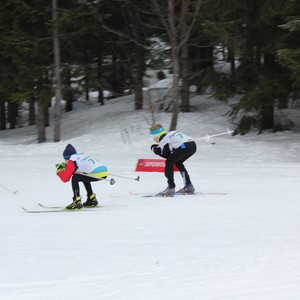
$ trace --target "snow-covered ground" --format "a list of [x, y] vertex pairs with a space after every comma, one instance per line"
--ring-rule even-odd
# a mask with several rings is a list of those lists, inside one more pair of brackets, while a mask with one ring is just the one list
[[[159, 192], [167, 186], [163, 173], [136, 173], [135, 169], [138, 158], [158, 158], [148, 149], [152, 143], [149, 133], [150, 117], [146, 108], [141, 112], [134, 111], [132, 95], [108, 101], [104, 107], [94, 103], [63, 115], [62, 142], [52, 144], [53, 126], [48, 129], [48, 143], [36, 144], [36, 129], [32, 127], [0, 132], [1, 203], [0, 214], [1, 223], [0, 232], [0, 300], [218, 300], [300, 300], [300, 294], [300, 135], [299, 131], [258, 135], [253, 133], [243, 136], [224, 135], [211, 140], [215, 144], [199, 139], [205, 135], [224, 132], [233, 128], [224, 114], [229, 110], [227, 105], [199, 96], [193, 98], [193, 106], [199, 111], [180, 115], [177, 128], [197, 139], [198, 152], [186, 162], [193, 184], [204, 195], [178, 196], [171, 198], [143, 198], [142, 194]], [[94, 190], [103, 208], [87, 211], [37, 214], [28, 214], [22, 210], [22, 206], [32, 209], [38, 208], [38, 202], [50, 205], [66, 205], [70, 203], [72, 195], [70, 183], [63, 184], [56, 175], [54, 165], [62, 161], [62, 152], [68, 143], [72, 143], [77, 150], [96, 157], [107, 164], [112, 174], [132, 178], [128, 179], [112, 176], [116, 182], [113, 186], [107, 181], [93, 183]], [[162, 113], [157, 116], [165, 128], [169, 128], [171, 113]], [[182, 187], [181, 177], [176, 173], [177, 189]], [[81, 185], [83, 198], [86, 193]], [[140, 181], [133, 180], [139, 175]], [[129, 192], [139, 193], [132, 196]]]

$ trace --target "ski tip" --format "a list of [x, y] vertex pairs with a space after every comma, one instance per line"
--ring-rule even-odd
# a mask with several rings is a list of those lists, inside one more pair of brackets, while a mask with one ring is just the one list
[[129, 191], [129, 194], [132, 195], [138, 195], [138, 193], [133, 192]]
[[168, 195], [156, 194], [155, 197], [168, 198], [172, 198], [176, 195]]

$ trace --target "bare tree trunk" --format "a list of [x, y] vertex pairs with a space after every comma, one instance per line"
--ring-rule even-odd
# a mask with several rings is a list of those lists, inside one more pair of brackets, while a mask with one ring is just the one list
[[55, 113], [54, 136], [54, 142], [59, 142], [61, 137], [61, 109], [60, 105], [61, 101], [61, 89], [60, 66], [60, 49], [58, 32], [57, 17], [58, 19], [57, 0], [52, 0], [52, 4], [53, 14], [52, 16], [53, 20], [53, 35], [54, 57], [54, 73], [55, 79], [54, 77], [55, 91]]
[[15, 129], [17, 124], [18, 108], [18, 107], [17, 103], [10, 101], [8, 103], [8, 120], [10, 124], [9, 130], [10, 129]]
[[[182, 44], [181, 51], [180, 51], [181, 73], [182, 82], [181, 91], [181, 111], [184, 112], [190, 112], [189, 89], [189, 58], [188, 41], [186, 40]], [[180, 29], [180, 39], [183, 40], [186, 34], [187, 31], [188, 33], [188, 28], [186, 18], [188, 10], [188, 3], [189, 2], [185, 1], [182, 4], [181, 15], [183, 16], [182, 21], [182, 25]]]
[[274, 107], [272, 99], [268, 101], [268, 98], [267, 100], [262, 103], [261, 102], [260, 116], [261, 120], [260, 121], [260, 132], [261, 132], [268, 129], [273, 129], [274, 127]]
[[[152, 0], [152, 4], [154, 8], [159, 15], [164, 26], [167, 32], [170, 43], [171, 49], [173, 73], [173, 84], [172, 97], [173, 113], [170, 128], [171, 130], [175, 130], [177, 125], [178, 113], [178, 106], [179, 97], [180, 63], [180, 53], [182, 50], [182, 48], [186, 50], [188, 46], [189, 39], [191, 35], [191, 32], [199, 15], [200, 8], [203, 0], [196, 0], [192, 2], [187, 0], [182, 0], [178, 1], [170, 0], [167, 1], [167, 12], [164, 11], [160, 1], [156, 0]], [[187, 22], [188, 10], [189, 6], [193, 3], [195, 9], [191, 15], [190, 13]], [[175, 7], [178, 8], [178, 5], [181, 5], [181, 9], [180, 13], [176, 12]]]
[[100, 103], [100, 105], [104, 105], [105, 104], [104, 99], [103, 86], [101, 82], [103, 69], [103, 57], [102, 52], [100, 49], [98, 53], [97, 64], [97, 80], [98, 98], [98, 103]]
[[179, 83], [180, 74], [179, 57], [179, 52], [177, 40], [177, 33], [175, 21], [174, 0], [168, 0], [168, 13], [170, 30], [169, 33], [169, 37], [172, 49], [171, 52], [172, 57], [173, 75], [172, 98], [173, 110], [171, 122], [170, 126], [170, 130], [175, 130], [177, 126], [178, 114], [178, 105]]
[[37, 121], [38, 139], [38, 143], [42, 143], [46, 141], [46, 137], [45, 122], [45, 114], [44, 105], [43, 101], [38, 101], [38, 108]]
[[0, 130], [5, 130], [6, 128], [6, 116], [5, 103], [6, 102], [2, 101], [0, 103]]
[[35, 117], [35, 99], [33, 95], [29, 101], [29, 125], [35, 125], [36, 120]]
[[138, 110], [143, 108], [143, 85], [144, 65], [144, 50], [136, 46], [136, 55], [134, 59], [133, 63], [135, 66], [132, 73], [134, 81], [134, 85], [135, 105], [135, 110]]
[[137, 78], [135, 81], [134, 91], [135, 99], [135, 110], [138, 110], [143, 108], [143, 91], [142, 89], [143, 85], [142, 80], [139, 79], [141, 78]]

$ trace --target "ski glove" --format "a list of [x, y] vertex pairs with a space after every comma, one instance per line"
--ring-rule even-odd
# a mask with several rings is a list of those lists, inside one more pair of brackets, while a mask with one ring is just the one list
[[58, 174], [58, 173], [66, 168], [66, 164], [67, 163], [63, 162], [59, 164], [56, 164], [56, 174]]
[[157, 144], [153, 144], [152, 146], [151, 144], [151, 150], [157, 155], [161, 155], [161, 149]]

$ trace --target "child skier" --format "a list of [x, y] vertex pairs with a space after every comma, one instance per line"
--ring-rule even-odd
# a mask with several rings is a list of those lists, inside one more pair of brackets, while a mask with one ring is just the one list
[[[91, 182], [98, 181], [107, 177], [108, 173], [107, 167], [97, 160], [83, 154], [77, 153], [74, 147], [69, 143], [64, 150], [63, 155], [65, 162], [56, 165], [56, 173], [60, 178], [64, 182], [68, 182], [72, 178], [72, 188], [74, 196], [73, 198], [73, 202], [66, 207], [66, 209], [81, 209], [82, 206], [87, 207], [93, 207], [98, 205], [98, 200], [97, 202], [96, 196], [93, 192]], [[82, 182], [87, 192], [87, 200], [81, 205], [81, 198], [80, 193], [79, 182]]]
[[167, 179], [168, 187], [164, 190], [159, 193], [159, 195], [166, 196], [173, 196], [175, 193], [174, 172], [173, 170], [175, 164], [178, 169], [183, 179], [184, 187], [176, 192], [178, 194], [183, 194], [185, 193], [190, 194], [194, 193], [195, 189], [191, 182], [189, 175], [183, 163], [196, 152], [197, 149], [195, 141], [190, 137], [179, 131], [171, 131], [167, 133], [163, 127], [159, 124], [154, 124], [150, 129], [150, 133], [156, 143], [156, 144], [151, 145], [151, 149], [155, 154], [160, 156], [166, 158], [165, 167], [165, 175]]

